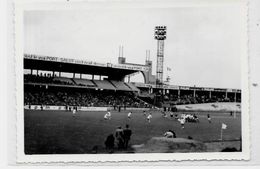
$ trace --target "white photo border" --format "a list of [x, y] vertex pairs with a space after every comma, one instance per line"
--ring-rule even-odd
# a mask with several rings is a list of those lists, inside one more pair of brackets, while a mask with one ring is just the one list
[[[249, 114], [249, 84], [248, 53], [248, 45], [247, 8], [247, 1], [243, 0], [237, 1], [233, 0], [227, 1], [221, 0], [212, 2], [209, 0], [193, 0], [183, 1], [179, 0], [173, 1], [155, 1], [147, 2], [139, 0], [140, 1], [128, 1], [124, 2], [114, 1], [80, 1], [72, 2], [64, 0], [60, 0], [48, 1], [38, 0], [38, 2], [30, 0], [22, 1], [17, 0], [14, 4], [15, 32], [14, 31], [15, 41], [15, 52], [16, 92], [17, 130], [17, 152], [16, 160], [18, 164], [21, 163], [92, 163], [127, 162], [159, 162], [179, 161], [188, 160], [250, 160], [250, 145]], [[242, 82], [241, 80], [242, 88], [242, 112], [243, 112], [241, 120], [242, 124], [242, 152], [200, 153], [172, 153], [122, 154], [79, 154], [71, 155], [73, 154], [63, 155], [24, 155], [24, 108], [23, 101], [24, 97], [23, 82], [24, 84], [23, 75], [23, 42], [24, 44], [23, 37], [23, 17], [24, 11], [33, 10], [67, 10], [105, 8], [151, 8], [158, 7], [162, 8], [164, 7], [171, 8], [182, 7], [222, 5], [231, 5], [234, 3], [241, 6], [241, 11], [245, 16], [240, 20], [245, 24], [241, 25], [243, 30], [242, 34], [244, 39], [241, 43], [241, 66]]]

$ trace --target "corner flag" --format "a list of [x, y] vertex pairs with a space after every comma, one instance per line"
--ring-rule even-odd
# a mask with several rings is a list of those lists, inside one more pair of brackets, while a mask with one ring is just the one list
[[227, 125], [223, 123], [222, 122], [221, 131], [221, 135], [220, 133], [221, 137], [220, 135], [220, 140], [223, 140], [223, 130], [227, 129]]

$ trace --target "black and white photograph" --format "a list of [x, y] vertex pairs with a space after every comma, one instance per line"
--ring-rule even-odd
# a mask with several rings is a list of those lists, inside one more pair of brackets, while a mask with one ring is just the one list
[[18, 128], [18, 155], [27, 160], [41, 158], [52, 160], [60, 160], [68, 155], [76, 155], [66, 161], [81, 161], [85, 157], [92, 160], [120, 160], [120, 154], [123, 160], [153, 160], [157, 160], [222, 159], [249, 159], [249, 152], [247, 90], [246, 15], [244, 1], [234, 1], [209, 3], [177, 3], [168, 2], [162, 3], [98, 2], [60, 3], [50, 3], [34, 5], [30, 4], [17, 5], [16, 27], [17, 37], [17, 83], [18, 120], [21, 124]]

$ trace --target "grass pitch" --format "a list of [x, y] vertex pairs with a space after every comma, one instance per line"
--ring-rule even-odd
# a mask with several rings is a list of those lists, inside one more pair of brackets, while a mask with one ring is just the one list
[[[73, 117], [72, 112], [64, 111], [54, 111], [24, 110], [25, 138], [25, 154], [74, 154], [91, 153], [94, 146], [98, 146], [98, 153], [106, 153], [104, 143], [107, 136], [112, 133], [114, 134], [117, 126], [125, 127], [125, 124], [129, 124], [133, 133], [130, 141], [130, 145], [136, 145], [143, 144], [153, 137], [158, 137], [163, 136], [164, 132], [170, 129], [176, 132], [177, 137], [187, 138], [189, 136], [196, 140], [207, 142], [220, 139], [221, 124], [223, 123], [227, 124], [227, 129], [223, 131], [223, 140], [228, 140], [239, 139], [241, 135], [241, 120], [240, 113], [237, 113], [237, 117], [235, 118], [231, 116], [226, 112], [220, 112], [208, 113], [211, 115], [212, 123], [209, 123], [207, 119], [207, 112], [193, 112], [199, 117], [200, 123], [185, 123], [185, 128], [181, 129], [180, 123], [169, 116], [169, 113], [167, 118], [162, 117], [161, 112], [152, 112], [152, 116], [151, 123], [148, 122], [142, 112], [143, 111], [133, 111], [131, 121], [127, 117], [128, 110], [119, 112], [113, 111], [111, 112], [112, 116], [111, 120], [104, 120], [103, 116], [107, 112], [77, 112], [75, 117]], [[180, 115], [182, 112], [178, 112]]]

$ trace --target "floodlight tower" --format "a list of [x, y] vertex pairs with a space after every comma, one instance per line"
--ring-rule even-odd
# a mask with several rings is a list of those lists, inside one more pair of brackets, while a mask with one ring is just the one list
[[159, 88], [163, 87], [163, 71], [164, 53], [164, 41], [166, 38], [166, 26], [156, 26], [155, 28], [155, 32], [154, 36], [157, 41], [157, 58], [156, 75], [156, 87]]

